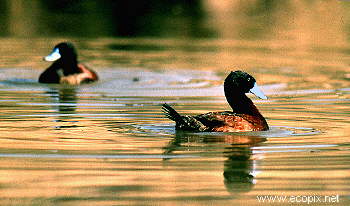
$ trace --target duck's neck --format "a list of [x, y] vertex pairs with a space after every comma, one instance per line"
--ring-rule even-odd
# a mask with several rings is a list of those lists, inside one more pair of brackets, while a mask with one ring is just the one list
[[250, 98], [247, 97], [244, 93], [232, 91], [231, 88], [228, 92], [228, 89], [225, 88], [225, 94], [226, 98], [234, 113], [241, 114], [247, 114], [255, 116], [263, 117], [259, 111]]

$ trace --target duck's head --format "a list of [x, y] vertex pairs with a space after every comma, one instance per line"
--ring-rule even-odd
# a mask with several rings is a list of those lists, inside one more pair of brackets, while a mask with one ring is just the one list
[[77, 61], [77, 53], [75, 48], [73, 44], [68, 42], [63, 42], [56, 45], [53, 50], [48, 56], [44, 57], [44, 60], [52, 62], [53, 61], [57, 61], [59, 60], [69, 62], [73, 61]]
[[258, 97], [262, 99], [267, 99], [267, 98], [263, 93], [258, 86], [254, 77], [247, 73], [242, 71], [232, 71], [227, 77], [225, 80], [224, 84], [225, 92], [238, 94], [237, 93], [243, 94], [246, 93], [252, 93]]

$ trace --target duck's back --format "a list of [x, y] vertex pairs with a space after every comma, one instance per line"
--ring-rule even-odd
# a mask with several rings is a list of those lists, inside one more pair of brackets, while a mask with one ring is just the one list
[[264, 117], [260, 113], [252, 114], [240, 114], [228, 111], [220, 112], [211, 112], [203, 114], [193, 116], [187, 115], [181, 115], [176, 111], [168, 104], [163, 104], [162, 110], [168, 118], [176, 122], [176, 129], [179, 130], [199, 132], [233, 132], [256, 131], [260, 131], [269, 130], [268, 125]]
[[219, 132], [232, 132], [253, 131], [259, 131], [268, 130], [268, 126], [265, 119], [261, 116], [256, 116], [245, 114], [238, 114], [233, 112], [227, 111], [222, 112], [211, 112], [195, 116], [193, 117], [207, 127], [206, 131]]
[[77, 65], [80, 72], [86, 75], [85, 79], [84, 79], [85, 81], [83, 82], [90, 82], [97, 81], [98, 79], [97, 73], [85, 65], [80, 63]]
[[97, 74], [92, 70], [83, 64], [79, 64], [77, 65], [78, 69], [78, 73], [67, 75], [69, 76], [62, 76], [60, 79], [60, 83], [72, 85], [78, 85], [80, 84], [93, 82], [98, 80]]

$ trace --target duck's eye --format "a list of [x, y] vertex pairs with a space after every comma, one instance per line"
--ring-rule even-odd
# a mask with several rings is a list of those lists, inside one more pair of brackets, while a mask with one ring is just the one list
[[247, 81], [250, 82], [251, 80], [250, 76], [249, 78], [248, 76]]

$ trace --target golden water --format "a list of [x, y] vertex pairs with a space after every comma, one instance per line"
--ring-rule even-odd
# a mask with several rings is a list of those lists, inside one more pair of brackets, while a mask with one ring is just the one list
[[[217, 205], [261, 205], [256, 196], [266, 195], [287, 196], [335, 196], [340, 201], [323, 205], [348, 205], [350, 192], [349, 102], [350, 94], [347, 46], [310, 46], [306, 48], [296, 48], [289, 41], [275, 42], [264, 41], [144, 39], [69, 39], [76, 43], [81, 54], [80, 59], [86, 61], [100, 74], [101, 82], [75, 87], [38, 84], [37, 77], [48, 64], [41, 61], [41, 57], [47, 54], [58, 39], [53, 39], [49, 42], [39, 38], [30, 40], [12, 39], [2, 39], [0, 44], [9, 46], [1, 48], [0, 67], [0, 205]], [[243, 69], [253, 75], [269, 98], [268, 100], [258, 100], [251, 96], [271, 127], [271, 131], [248, 133], [175, 133], [173, 122], [165, 118], [161, 112], [161, 104], [166, 102], [172, 105], [182, 114], [196, 114], [212, 111], [229, 110], [222, 89], [222, 81], [230, 70]], [[272, 205], [287, 205], [292, 203], [276, 203]]]

